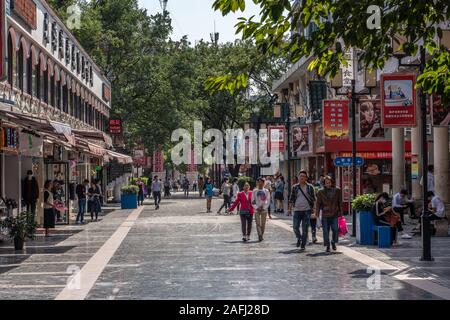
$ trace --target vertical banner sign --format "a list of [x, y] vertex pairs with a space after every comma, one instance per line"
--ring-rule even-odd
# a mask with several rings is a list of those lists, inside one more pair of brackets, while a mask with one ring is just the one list
[[197, 165], [195, 163], [195, 156], [194, 149], [192, 149], [191, 152], [191, 160], [189, 165], [188, 166], [188, 172], [196, 172], [197, 170]]
[[449, 126], [450, 122], [450, 106], [444, 107], [441, 102], [441, 97], [438, 95], [433, 95], [433, 103], [432, 101], [433, 106], [432, 110], [433, 126]]
[[291, 139], [292, 143], [291, 152], [293, 157], [298, 157], [299, 155], [306, 154], [312, 152], [312, 134], [313, 136], [312, 130], [309, 126], [301, 125], [296, 125], [292, 127], [292, 135]]
[[345, 52], [345, 59], [347, 63], [347, 66], [341, 64], [342, 72], [343, 87], [351, 87], [352, 85], [352, 80], [354, 80], [354, 63], [353, 50], [354, 49], [350, 48]]
[[341, 141], [349, 141], [349, 100], [323, 100], [323, 128], [325, 140], [325, 147], [331, 149], [339, 150]]
[[418, 155], [412, 155], [411, 158], [411, 178], [415, 180], [417, 180], [419, 176], [419, 162]]
[[273, 150], [277, 150], [281, 153], [284, 152], [285, 148], [285, 138], [286, 128], [283, 126], [269, 126], [268, 128], [269, 142], [269, 149], [271, 153]]
[[164, 172], [164, 162], [163, 153], [160, 151], [155, 151], [153, 155], [153, 172]]
[[367, 139], [384, 138], [385, 134], [384, 130], [381, 124], [381, 101], [379, 100], [360, 99], [358, 104], [359, 108], [359, 138], [363, 139]]
[[414, 88], [415, 84], [415, 76], [412, 74], [384, 74], [381, 76], [382, 116], [382, 127], [416, 127], [416, 93]]

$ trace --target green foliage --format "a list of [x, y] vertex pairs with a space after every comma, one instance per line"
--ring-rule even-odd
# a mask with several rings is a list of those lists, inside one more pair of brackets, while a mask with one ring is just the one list
[[34, 238], [38, 224], [34, 219], [34, 216], [31, 214], [27, 214], [27, 212], [23, 212], [18, 215], [14, 217], [12, 216], [8, 217], [1, 222], [1, 227], [8, 230], [8, 234], [10, 238], [30, 239]]
[[[256, 185], [255, 180], [254, 182], [253, 178], [245, 176], [242, 176], [238, 178], [238, 185], [240, 190], [244, 190], [243, 189], [245, 183], [249, 183], [252, 190], [253, 189], [254, 189]], [[231, 181], [233, 180], [232, 178]]]
[[[309, 70], [315, 69], [322, 76], [329, 75], [333, 77], [345, 61], [343, 51], [348, 48], [359, 48], [359, 62], [369, 68], [381, 69], [393, 54], [392, 39], [394, 35], [404, 36], [407, 40], [401, 48], [407, 55], [412, 56], [418, 52], [418, 42], [423, 39], [423, 44], [431, 58], [427, 63], [422, 77], [418, 79], [417, 85], [429, 93], [441, 94], [444, 101], [450, 101], [449, 76], [448, 70], [449, 52], [444, 48], [437, 45], [436, 39], [442, 35], [442, 31], [437, 26], [450, 20], [450, 2], [446, 0], [401, 1], [395, 0], [363, 0], [359, 1], [349, 0], [302, 0], [295, 5], [293, 1], [285, 0], [275, 1], [253, 0], [261, 9], [260, 18], [240, 18], [240, 22], [236, 25], [236, 31], [241, 32], [244, 40], [250, 39], [254, 41], [260, 52], [268, 57], [276, 56], [289, 58], [293, 64], [302, 58], [313, 57]], [[237, 0], [216, 0], [213, 4], [213, 9], [221, 11], [223, 15], [241, 10], [242, 2]], [[367, 22], [371, 15], [367, 10], [370, 5], [378, 5], [382, 10], [381, 24], [379, 29], [368, 29]], [[221, 87], [234, 90], [239, 83], [236, 78], [217, 79]], [[317, 27], [309, 34], [297, 31], [300, 29], [308, 29], [313, 23]]]
[[352, 201], [352, 206], [354, 210], [359, 211], [371, 211], [373, 206], [375, 203], [376, 194], [364, 194], [356, 197]]
[[[133, 185], [137, 185], [138, 179], [140, 178], [131, 178], [129, 182], [129, 183]], [[147, 185], [149, 180], [149, 178], [147, 177], [141, 177], [140, 179], [142, 180], [145, 185]]]
[[140, 188], [135, 185], [128, 185], [121, 188], [121, 193], [124, 195], [131, 195], [138, 194]]

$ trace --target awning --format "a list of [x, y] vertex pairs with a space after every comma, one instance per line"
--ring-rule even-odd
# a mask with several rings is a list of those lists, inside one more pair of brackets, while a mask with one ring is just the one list
[[133, 160], [131, 156], [126, 155], [109, 150], [106, 150], [109, 157], [117, 160], [119, 163], [124, 164], [129, 164], [133, 163]]
[[112, 145], [112, 140], [109, 136], [104, 133], [100, 131], [94, 131], [82, 130], [72, 129], [72, 133], [74, 134], [79, 138], [96, 140], [105, 142], [105, 143], [107, 147], [111, 147]]
[[107, 151], [103, 148], [97, 145], [90, 143], [88, 143], [88, 145], [89, 151], [98, 156], [104, 156], [106, 152]]

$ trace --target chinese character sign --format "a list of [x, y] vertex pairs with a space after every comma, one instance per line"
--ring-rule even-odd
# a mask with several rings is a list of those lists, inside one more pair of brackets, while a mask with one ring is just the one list
[[323, 126], [325, 141], [330, 140], [336, 141], [349, 139], [349, 104], [348, 100], [323, 100]]
[[309, 126], [296, 125], [292, 127], [292, 149], [291, 151], [294, 157], [303, 154], [307, 153], [312, 152], [312, 131]]
[[122, 134], [122, 124], [121, 119], [115, 118], [111, 118], [109, 121], [109, 133], [112, 134]]
[[365, 100], [361, 99], [359, 102], [359, 134], [360, 138], [365, 139], [380, 138], [384, 138], [385, 135], [384, 130], [381, 125], [381, 100]]
[[350, 48], [345, 52], [345, 57], [347, 64], [347, 66], [346, 66], [342, 64], [341, 67], [342, 71], [343, 87], [351, 87], [352, 85], [352, 80], [354, 80], [354, 75], [353, 50], [354, 49]]
[[414, 89], [415, 81], [415, 76], [411, 74], [385, 74], [381, 76], [382, 102], [382, 127], [416, 127], [416, 94]]
[[450, 122], [450, 106], [444, 107], [441, 102], [441, 97], [438, 95], [433, 95], [433, 107], [432, 111], [433, 117], [433, 126], [449, 126]]
[[160, 151], [155, 151], [153, 157], [153, 172], [164, 172], [164, 160], [163, 153]]

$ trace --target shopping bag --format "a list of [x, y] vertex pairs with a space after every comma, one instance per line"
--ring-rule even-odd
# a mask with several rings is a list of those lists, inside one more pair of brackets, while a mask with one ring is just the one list
[[338, 218], [338, 234], [341, 238], [341, 236], [345, 236], [348, 232], [348, 228], [346, 222], [346, 220], [344, 216], [342, 216]]
[[321, 223], [322, 217], [322, 211], [321, 209], [318, 217], [316, 221], [316, 228], [319, 229], [322, 227], [322, 221]]

